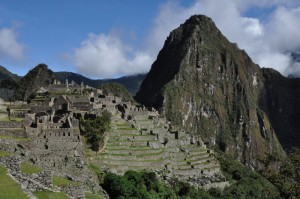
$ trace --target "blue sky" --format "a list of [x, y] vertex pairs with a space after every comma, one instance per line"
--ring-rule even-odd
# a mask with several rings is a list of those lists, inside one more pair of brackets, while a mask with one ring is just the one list
[[[162, 46], [165, 39], [171, 30], [177, 27], [193, 14], [205, 14], [213, 18], [217, 25], [226, 36], [248, 52], [254, 61], [265, 67], [273, 67], [284, 74], [293, 73], [300, 73], [299, 65], [291, 60], [289, 53], [300, 50], [300, 41], [296, 33], [300, 27], [300, 3], [296, 0], [179, 0], [175, 1], [159, 0], [55, 0], [48, 1], [34, 0], [0, 0], [0, 64], [16, 74], [23, 75], [39, 63], [46, 63], [53, 71], [73, 71], [94, 78], [108, 78], [147, 72]], [[277, 27], [285, 26], [284, 31]], [[279, 38], [284, 41], [277, 42]], [[281, 39], [284, 35], [287, 39]]]

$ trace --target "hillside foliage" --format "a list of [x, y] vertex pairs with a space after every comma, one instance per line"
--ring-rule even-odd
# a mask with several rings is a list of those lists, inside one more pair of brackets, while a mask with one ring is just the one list
[[151, 198], [192, 199], [232, 199], [243, 198], [247, 199], [252, 198], [266, 199], [273, 198], [281, 198], [280, 194], [277, 188], [265, 178], [261, 176], [257, 173], [247, 168], [237, 161], [227, 156], [221, 155], [223, 156], [218, 157], [220, 161], [222, 169], [227, 178], [230, 182], [230, 186], [225, 188], [224, 191], [214, 188], [208, 190], [198, 189], [176, 179], [169, 180], [168, 184], [159, 179], [154, 172], [146, 172], [128, 171], [122, 176], [110, 173], [105, 176], [102, 186], [105, 189], [112, 199], [128, 198], [145, 199]]
[[95, 151], [99, 151], [99, 147], [103, 146], [104, 140], [104, 134], [110, 127], [111, 117], [111, 113], [106, 111], [104, 112], [103, 112], [101, 116], [98, 116], [94, 119], [85, 119], [81, 118], [80, 121], [80, 123], [84, 129], [85, 135], [87, 138], [88, 143], [91, 145], [91, 149]]
[[112, 94], [116, 96], [120, 97], [124, 100], [122, 101], [128, 101], [132, 102], [134, 101], [132, 96], [128, 90], [121, 84], [112, 82], [108, 83], [104, 83], [100, 85], [100, 89], [102, 89], [105, 95], [106, 94]]
[[[278, 157], [271, 154], [271, 155], [267, 156], [265, 163], [266, 168], [265, 169], [261, 171], [262, 175], [269, 179], [279, 190], [281, 194], [282, 198], [300, 198], [300, 148], [294, 148], [288, 155], [288, 156], [282, 159], [278, 159]], [[280, 169], [269, 169], [268, 166], [275, 162], [279, 162], [281, 164], [279, 168]]]

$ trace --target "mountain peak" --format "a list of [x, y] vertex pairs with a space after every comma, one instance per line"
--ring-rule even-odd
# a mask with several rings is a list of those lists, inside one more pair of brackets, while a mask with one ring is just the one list
[[19, 100], [26, 100], [41, 87], [45, 87], [50, 85], [53, 82], [54, 78], [54, 73], [50, 70], [46, 64], [40, 64], [31, 70], [20, 80], [19, 87], [15, 90], [13, 98]]
[[[264, 123], [269, 121], [268, 116], [259, 110], [258, 106], [263, 85], [263, 74], [258, 65], [254, 64], [245, 51], [239, 49], [236, 44], [229, 42], [210, 18], [203, 15], [194, 15], [176, 29], [171, 32], [150, 71], [143, 82], [136, 96], [137, 101], [147, 106], [154, 106], [173, 124], [180, 126], [187, 131], [201, 136], [205, 142], [211, 145], [216, 145], [222, 150], [231, 153], [243, 158], [242, 161], [254, 167], [258, 165], [256, 160], [250, 154], [257, 156], [274, 151], [281, 155], [282, 151], [276, 137], [272, 137], [273, 129]], [[255, 145], [248, 147], [252, 140]], [[250, 122], [254, 121], [258, 125], [254, 126]]]
[[[212, 19], [203, 15], [194, 15], [169, 34], [162, 49], [158, 55], [157, 59], [153, 64], [150, 71], [142, 84], [140, 89], [135, 98], [140, 102], [148, 106], [153, 106], [156, 108], [161, 108], [164, 98], [161, 94], [162, 90], [167, 83], [174, 79], [180, 70], [185, 70], [195, 74], [201, 74], [206, 70], [211, 70], [206, 72], [212, 73], [212, 67], [216, 69], [220, 67], [216, 62], [218, 62], [223, 65], [228, 65], [227, 61], [233, 57], [238, 62], [242, 62], [244, 68], [248, 66], [254, 70], [255, 70], [259, 67], [253, 64], [249, 56], [242, 50], [238, 49], [237, 45], [229, 42], [227, 39], [216, 26]], [[229, 67], [234, 67], [233, 65], [229, 65]]]
[[[181, 25], [186, 25], [203, 26], [210, 26], [216, 28], [214, 21], [209, 17], [208, 17], [204, 15], [193, 15], [188, 19], [186, 20], [184, 24]], [[206, 30], [208, 29], [203, 29]]]

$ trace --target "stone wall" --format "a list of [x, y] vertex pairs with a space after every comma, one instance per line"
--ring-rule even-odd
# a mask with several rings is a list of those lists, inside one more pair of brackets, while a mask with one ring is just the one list
[[23, 123], [21, 122], [7, 121], [8, 122], [4, 121], [0, 121], [0, 129], [3, 128], [21, 128], [23, 127]]

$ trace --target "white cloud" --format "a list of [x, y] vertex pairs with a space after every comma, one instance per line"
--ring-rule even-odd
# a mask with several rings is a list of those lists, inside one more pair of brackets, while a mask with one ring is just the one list
[[73, 57], [73, 61], [78, 68], [81, 73], [94, 77], [103, 78], [110, 78], [116, 76], [125, 75], [129, 75], [147, 72], [148, 68], [152, 61], [146, 53], [140, 52], [134, 52], [131, 47], [127, 45], [117, 36], [113, 34], [107, 34], [109, 35], [101, 34], [97, 35], [90, 33], [87, 39], [82, 42], [79, 48], [75, 49]]
[[[272, 67], [286, 75], [290, 73], [299, 73], [298, 64], [293, 63], [289, 51], [300, 50], [300, 4], [298, 0], [234, 0], [230, 1], [226, 0], [196, 0], [188, 7], [183, 7], [176, 3], [170, 1], [160, 6], [158, 13], [153, 22], [153, 24], [145, 41], [146, 45], [146, 49], [135, 49], [124, 42], [118, 36], [111, 34], [101, 35], [90, 34], [88, 38], [82, 42], [80, 47], [76, 49], [73, 58], [75, 65], [85, 74], [104, 78], [119, 75], [129, 75], [148, 71], [152, 63], [156, 57], [170, 31], [176, 28], [193, 14], [204, 14], [212, 18], [215, 22], [217, 26], [230, 41], [237, 43], [240, 48], [245, 49], [252, 59], [257, 63], [263, 67]], [[243, 16], [245, 13], [259, 7], [261, 9], [268, 8], [269, 12], [264, 19]]]
[[3, 59], [14, 60], [12, 61], [20, 60], [24, 58], [24, 46], [20, 43], [17, 40], [17, 35], [14, 29], [6, 28], [1, 28], [0, 31], [0, 57]]

